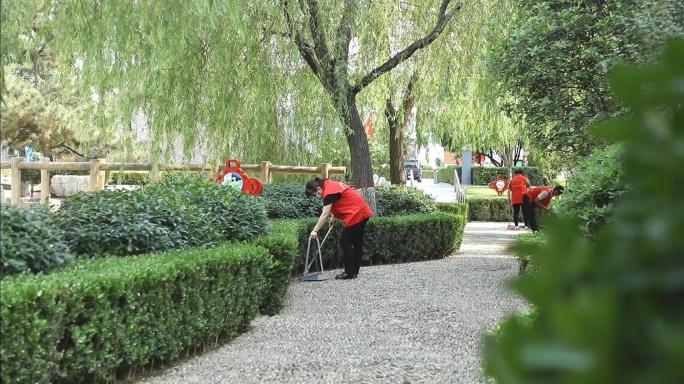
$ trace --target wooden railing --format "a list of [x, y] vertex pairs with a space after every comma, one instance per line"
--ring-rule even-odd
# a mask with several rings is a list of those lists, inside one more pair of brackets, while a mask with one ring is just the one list
[[[41, 202], [46, 204], [50, 195], [50, 171], [89, 171], [90, 178], [89, 183], [91, 191], [103, 190], [105, 185], [105, 171], [148, 171], [150, 175], [150, 182], [154, 183], [160, 181], [160, 171], [207, 171], [212, 179], [224, 165], [222, 164], [171, 164], [107, 162], [103, 159], [94, 159], [88, 162], [51, 162], [49, 158], [43, 158], [38, 162], [26, 162], [20, 157], [16, 157], [7, 162], [0, 162], [0, 169], [11, 169], [11, 204], [18, 204], [21, 200], [20, 190], [21, 180], [21, 170], [26, 169], [37, 169], [41, 171]], [[260, 180], [266, 184], [271, 182], [273, 174], [300, 174], [319, 175], [323, 178], [328, 178], [332, 175], [344, 175], [346, 167], [334, 167], [329, 163], [324, 163], [317, 167], [274, 165], [268, 161], [263, 161], [259, 164], [242, 164], [241, 168], [247, 173], [254, 172], [260, 173]]]

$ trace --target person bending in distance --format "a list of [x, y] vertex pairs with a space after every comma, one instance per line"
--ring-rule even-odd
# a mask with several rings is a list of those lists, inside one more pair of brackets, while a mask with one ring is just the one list
[[353, 279], [357, 277], [359, 272], [363, 253], [363, 241], [366, 224], [373, 213], [363, 197], [356, 190], [343, 183], [317, 177], [306, 184], [305, 194], [309, 196], [317, 196], [323, 199], [323, 210], [310, 235], [311, 238], [317, 238], [318, 232], [325, 224], [330, 214], [343, 222], [343, 229], [340, 241], [343, 256], [344, 272], [336, 276], [336, 279]]

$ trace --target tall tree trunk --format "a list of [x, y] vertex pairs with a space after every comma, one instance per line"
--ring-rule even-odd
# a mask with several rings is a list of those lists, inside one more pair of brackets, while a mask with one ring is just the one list
[[343, 121], [347, 128], [346, 135], [347, 142], [350, 150], [351, 160], [352, 181], [356, 188], [368, 188], [374, 186], [371, 160], [369, 148], [367, 139], [363, 124], [357, 109], [355, 97], [352, 95], [347, 97], [345, 108], [343, 111], [338, 111], [342, 116]]
[[404, 130], [402, 129], [404, 125], [399, 123], [396, 109], [392, 103], [391, 99], [388, 97], [385, 111], [385, 115], [388, 123], [389, 129], [390, 179], [392, 184], [403, 185], [406, 183], [405, 173], [403, 167], [404, 158], [403, 153]]

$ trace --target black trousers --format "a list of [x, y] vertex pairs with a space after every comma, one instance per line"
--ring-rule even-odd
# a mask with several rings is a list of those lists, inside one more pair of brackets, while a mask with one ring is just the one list
[[523, 200], [522, 207], [523, 211], [523, 215], [526, 221], [530, 228], [534, 231], [538, 231], [539, 229], [535, 208], [531, 199], [527, 195], [523, 195]]
[[521, 210], [522, 210], [523, 218], [525, 226], [529, 225], [528, 221], [528, 217], [525, 213], [524, 209], [523, 208], [523, 203], [518, 203], [520, 204], [512, 204], [513, 208], [513, 217], [516, 228], [517, 227], [519, 223], [519, 215]]
[[343, 255], [343, 260], [345, 271], [348, 275], [357, 275], [359, 271], [363, 254], [363, 244], [364, 232], [368, 219], [364, 219], [363, 221], [348, 227], [343, 228], [342, 234], [340, 240], [340, 244]]

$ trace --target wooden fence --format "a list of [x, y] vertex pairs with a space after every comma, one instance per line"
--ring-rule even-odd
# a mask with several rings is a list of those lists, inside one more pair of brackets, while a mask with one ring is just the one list
[[[212, 179], [223, 168], [223, 164], [169, 164], [165, 165], [152, 163], [128, 163], [108, 162], [104, 159], [94, 159], [88, 162], [51, 162], [49, 158], [43, 158], [38, 162], [26, 162], [20, 157], [15, 157], [9, 162], [0, 162], [0, 169], [11, 169], [11, 204], [19, 204], [21, 200], [20, 192], [21, 178], [21, 170], [26, 169], [37, 169], [41, 171], [41, 202], [46, 204], [50, 195], [50, 171], [59, 171], [63, 170], [76, 171], [89, 171], [90, 178], [89, 183], [91, 191], [103, 190], [105, 185], [105, 171], [148, 171], [150, 175], [150, 183], [157, 183], [161, 178], [160, 171], [207, 171]], [[241, 168], [248, 174], [256, 172], [260, 173], [260, 180], [265, 184], [271, 183], [273, 174], [300, 174], [319, 175], [323, 178], [327, 178], [331, 175], [344, 175], [346, 167], [334, 167], [329, 163], [324, 163], [317, 167], [273, 165], [270, 161], [263, 161], [259, 164], [241, 164]]]

